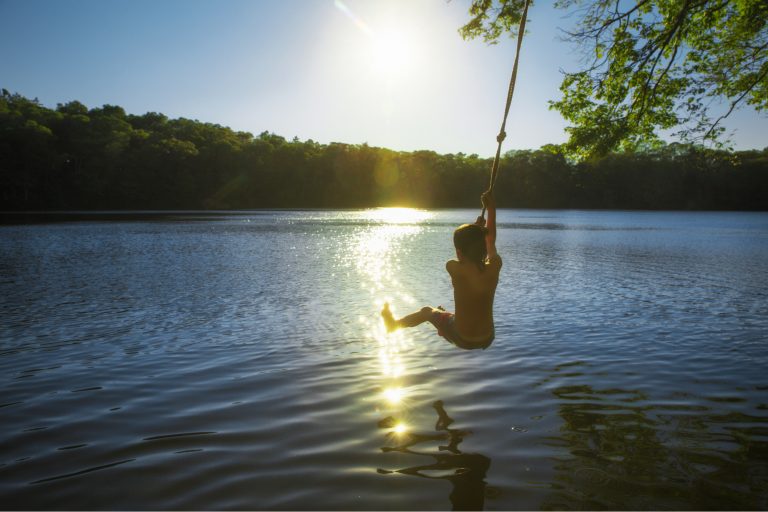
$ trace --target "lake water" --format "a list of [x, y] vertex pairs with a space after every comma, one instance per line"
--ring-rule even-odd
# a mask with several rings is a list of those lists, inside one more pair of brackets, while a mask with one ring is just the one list
[[443, 263], [454, 256], [451, 231], [460, 223], [474, 220], [477, 210], [370, 210], [362, 211], [277, 211], [93, 216], [29, 217], [0, 226], [0, 498], [4, 509], [74, 509], [767, 509], [768, 497], [768, 213], [595, 212], [500, 210], [498, 246], [504, 261], [495, 309], [497, 339], [486, 351], [463, 351], [440, 339], [429, 325], [386, 335], [378, 313], [385, 299], [400, 316], [425, 304], [452, 307], [452, 289]]

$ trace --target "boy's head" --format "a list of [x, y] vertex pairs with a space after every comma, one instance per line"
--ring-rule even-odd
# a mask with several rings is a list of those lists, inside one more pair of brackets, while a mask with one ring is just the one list
[[457, 251], [457, 256], [460, 261], [463, 259], [476, 264], [481, 271], [484, 267], [485, 260], [487, 256], [487, 251], [485, 238], [487, 231], [485, 228], [476, 224], [464, 224], [455, 230], [454, 235], [454, 245]]

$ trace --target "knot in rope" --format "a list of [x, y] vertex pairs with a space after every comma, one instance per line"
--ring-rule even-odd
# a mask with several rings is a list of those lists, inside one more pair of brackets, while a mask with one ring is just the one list
[[500, 144], [505, 140], [506, 136], [505, 130], [504, 132], [503, 130], [497, 135], [496, 139], [499, 144]]

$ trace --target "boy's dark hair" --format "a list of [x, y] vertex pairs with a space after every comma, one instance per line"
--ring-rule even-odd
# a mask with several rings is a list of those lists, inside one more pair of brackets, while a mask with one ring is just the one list
[[464, 224], [455, 230], [453, 239], [455, 248], [461, 251], [466, 258], [477, 265], [480, 271], [484, 271], [484, 264], [487, 257], [487, 250], [485, 238], [487, 233], [487, 228], [474, 224]]

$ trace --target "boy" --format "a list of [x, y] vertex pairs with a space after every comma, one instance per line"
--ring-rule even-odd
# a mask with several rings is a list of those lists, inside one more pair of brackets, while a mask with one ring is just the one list
[[427, 321], [433, 324], [437, 329], [439, 334], [458, 347], [465, 349], [486, 349], [494, 339], [493, 303], [502, 261], [495, 248], [496, 232], [496, 206], [492, 191], [487, 191], [481, 196], [482, 202], [487, 211], [488, 216], [487, 227], [483, 227], [483, 220], [480, 216], [475, 224], [464, 224], [455, 230], [454, 237], [457, 259], [448, 261], [445, 265], [453, 283], [456, 314], [446, 312], [442, 307], [434, 308], [427, 306], [416, 312], [395, 320], [386, 302], [381, 313], [388, 331], [392, 331], [403, 327], [413, 327]]

